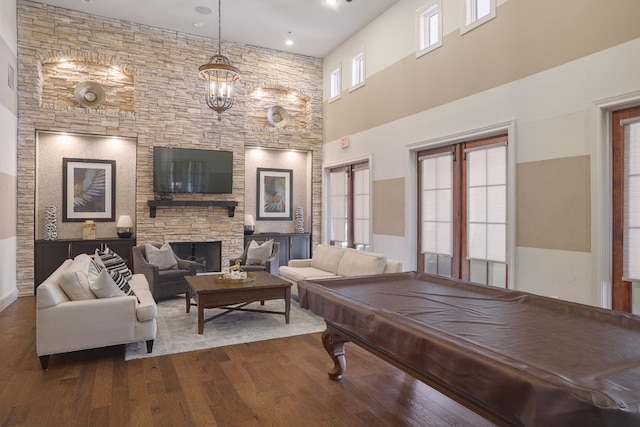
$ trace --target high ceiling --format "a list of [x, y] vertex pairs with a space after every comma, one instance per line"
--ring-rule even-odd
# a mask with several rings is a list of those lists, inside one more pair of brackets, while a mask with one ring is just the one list
[[[237, 42], [316, 57], [323, 57], [398, 1], [394, 0], [336, 0], [335, 6], [328, 5], [326, 0], [223, 0], [221, 11], [222, 40]], [[214, 0], [41, 0], [42, 3], [104, 17], [135, 22], [140, 24], [218, 39], [218, 1]], [[284, 43], [289, 37], [294, 43], [290, 47]], [[217, 44], [213, 44], [212, 51], [217, 49]]]

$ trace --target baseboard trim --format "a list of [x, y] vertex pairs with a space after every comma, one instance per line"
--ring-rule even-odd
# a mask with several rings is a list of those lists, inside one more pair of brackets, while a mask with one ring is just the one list
[[0, 298], [0, 312], [2, 311], [18, 298], [18, 292], [17, 288], [14, 288], [7, 294], [1, 297]]

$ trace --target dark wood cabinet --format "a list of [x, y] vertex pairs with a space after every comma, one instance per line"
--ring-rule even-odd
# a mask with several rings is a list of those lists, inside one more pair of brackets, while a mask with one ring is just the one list
[[252, 235], [245, 235], [244, 238], [245, 245], [253, 240], [262, 241], [272, 239], [275, 241], [280, 243], [279, 254], [279, 265], [287, 265], [290, 259], [304, 259], [311, 258], [311, 233], [257, 233]]
[[102, 239], [89, 240], [75, 239], [41, 240], [34, 241], [34, 292], [37, 287], [67, 259], [72, 258], [82, 253], [94, 254], [96, 249], [103, 250], [108, 247], [123, 258], [131, 270], [133, 268], [132, 249], [136, 244], [136, 238], [104, 238]]

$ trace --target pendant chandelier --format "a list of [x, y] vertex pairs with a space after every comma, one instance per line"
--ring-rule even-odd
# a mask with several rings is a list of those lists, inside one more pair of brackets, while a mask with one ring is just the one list
[[229, 59], [221, 54], [221, 0], [219, 0], [218, 10], [219, 16], [218, 53], [210, 58], [209, 62], [199, 67], [199, 76], [206, 80], [205, 85], [206, 95], [205, 99], [207, 106], [218, 113], [218, 120], [221, 120], [220, 114], [233, 106], [234, 102], [234, 85], [236, 81], [240, 79], [240, 73], [238, 69], [230, 64]]

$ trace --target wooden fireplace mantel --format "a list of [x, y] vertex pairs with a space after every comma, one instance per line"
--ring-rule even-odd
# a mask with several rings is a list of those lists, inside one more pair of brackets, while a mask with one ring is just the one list
[[156, 208], [159, 207], [190, 206], [206, 207], [211, 206], [227, 207], [229, 217], [234, 217], [235, 213], [235, 208], [239, 203], [235, 201], [225, 201], [205, 200], [207, 201], [199, 200], [198, 201], [192, 200], [148, 200], [147, 204], [150, 208], [150, 218], [156, 218]]

